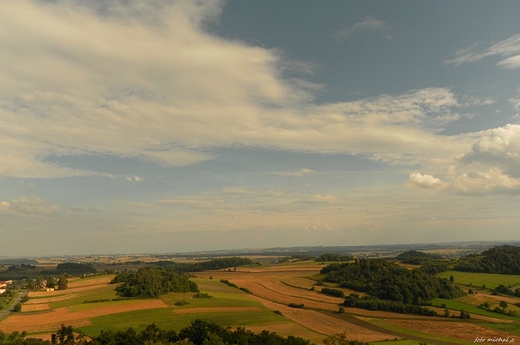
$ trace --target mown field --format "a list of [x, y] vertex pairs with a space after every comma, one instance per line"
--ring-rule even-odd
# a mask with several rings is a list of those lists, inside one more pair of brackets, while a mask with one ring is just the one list
[[[283, 335], [294, 335], [306, 338], [317, 344], [321, 344], [325, 336], [344, 331], [349, 339], [355, 339], [374, 344], [391, 343], [395, 345], [408, 345], [422, 343], [439, 345], [450, 344], [473, 344], [476, 336], [489, 337], [503, 337], [520, 335], [520, 317], [495, 313], [477, 306], [487, 301], [493, 309], [502, 300], [507, 300], [509, 310], [520, 310], [514, 303], [520, 303], [520, 299], [503, 296], [492, 296], [489, 289], [500, 284], [513, 285], [519, 276], [489, 275], [475, 273], [443, 272], [441, 276], [455, 275], [455, 282], [467, 290], [470, 282], [474, 286], [486, 285], [486, 290], [474, 289], [478, 294], [464, 296], [456, 300], [433, 300], [435, 306], [445, 305], [451, 315], [458, 315], [462, 309], [471, 314], [471, 320], [462, 320], [455, 318], [418, 316], [345, 307], [345, 313], [338, 313], [343, 299], [322, 294], [316, 280], [323, 265], [312, 261], [304, 262], [299, 261], [259, 267], [240, 267], [235, 271], [224, 270], [198, 273], [191, 279], [198, 285], [201, 292], [209, 294], [212, 298], [195, 298], [193, 293], [170, 293], [155, 299], [132, 299], [120, 300], [115, 291], [115, 286], [109, 283], [114, 275], [103, 275], [80, 279], [71, 279], [67, 290], [48, 292], [31, 292], [29, 301], [23, 304], [22, 313], [14, 313], [0, 321], [0, 330], [9, 333], [15, 331], [26, 331], [32, 336], [47, 337], [59, 328], [61, 324], [72, 325], [76, 331], [89, 336], [96, 336], [103, 330], [126, 330], [129, 326], [141, 331], [152, 322], [162, 329], [181, 330], [197, 318], [224, 326], [243, 327], [255, 331], [268, 330]], [[222, 278], [252, 292], [248, 293], [222, 283]], [[290, 308], [289, 303], [302, 304], [304, 308]], [[441, 316], [445, 307], [435, 309]], [[352, 292], [344, 288], [346, 294]]]

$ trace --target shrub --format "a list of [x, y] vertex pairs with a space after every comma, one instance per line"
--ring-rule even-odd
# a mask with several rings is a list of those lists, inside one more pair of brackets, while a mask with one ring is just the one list
[[175, 304], [173, 305], [178, 306], [182, 306], [190, 304], [190, 303], [184, 300], [180, 300], [182, 301], [175, 302]]
[[295, 308], [304, 308], [304, 304], [291, 303], [287, 305], [290, 307]]
[[200, 292], [192, 296], [195, 298], [210, 298], [214, 297], [206, 293], [202, 293]]
[[329, 288], [322, 288], [321, 292], [324, 294], [336, 297], [339, 297], [344, 298], [345, 296], [343, 291], [341, 290]]

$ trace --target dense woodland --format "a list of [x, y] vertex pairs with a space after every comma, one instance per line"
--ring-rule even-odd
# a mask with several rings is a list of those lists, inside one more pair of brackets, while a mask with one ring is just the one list
[[186, 273], [191, 272], [200, 272], [208, 270], [216, 270], [230, 268], [235, 268], [239, 266], [248, 265], [254, 264], [254, 262], [247, 258], [233, 257], [225, 258], [213, 259], [213, 260], [195, 263], [178, 263], [170, 261], [162, 261], [152, 264], [158, 266], [166, 267], [173, 270]]
[[460, 288], [452, 285], [447, 279], [441, 279], [425, 273], [419, 269], [409, 270], [402, 267], [395, 263], [377, 259], [369, 260], [357, 260], [353, 263], [333, 264], [324, 267], [320, 272], [325, 275], [324, 281], [336, 283], [341, 287], [352, 289], [358, 291], [364, 292], [378, 299], [399, 302], [412, 305], [428, 305], [430, 300], [438, 297], [450, 299], [459, 297], [465, 294]]
[[349, 307], [354, 307], [371, 310], [389, 311], [393, 312], [411, 314], [431, 316], [437, 316], [437, 313], [425, 307], [408, 303], [404, 303], [399, 301], [385, 300], [377, 298], [370, 296], [365, 296], [360, 298], [358, 294], [350, 294], [344, 301], [343, 305]]
[[116, 288], [118, 295], [125, 297], [150, 298], [155, 298], [170, 292], [198, 292], [198, 285], [189, 280], [189, 276], [184, 273], [180, 273], [160, 267], [147, 267], [140, 269], [136, 272], [123, 271], [115, 276], [111, 283], [124, 283]]
[[478, 272], [504, 274], [520, 274], [520, 247], [505, 245], [503, 246], [498, 246], [485, 251], [479, 254], [474, 254], [461, 258], [455, 266], [454, 270], [466, 272]]
[[139, 333], [132, 328], [122, 331], [114, 332], [110, 331], [104, 332], [90, 340], [80, 335], [75, 337], [73, 328], [64, 326], [56, 333], [52, 335], [51, 342], [38, 339], [29, 339], [23, 340], [24, 334], [14, 333], [10, 335], [6, 335], [0, 332], [0, 345], [119, 345], [168, 345], [172, 344], [185, 345], [224, 345], [228, 344], [247, 345], [310, 345], [309, 341], [302, 338], [293, 336], [283, 337], [265, 330], [260, 333], [256, 334], [243, 328], [238, 328], [234, 330], [203, 321], [196, 320], [189, 326], [177, 332], [171, 330], [167, 331], [162, 330], [152, 324]]

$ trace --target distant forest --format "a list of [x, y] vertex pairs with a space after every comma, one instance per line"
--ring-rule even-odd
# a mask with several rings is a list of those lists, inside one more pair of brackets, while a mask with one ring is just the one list
[[454, 270], [466, 272], [477, 272], [503, 274], [520, 274], [520, 247], [505, 245], [503, 246], [498, 246], [482, 252], [483, 253], [469, 255], [459, 259], [457, 264], [455, 265]]
[[199, 262], [195, 263], [180, 263], [169, 261], [161, 261], [151, 264], [157, 266], [167, 267], [174, 270], [178, 272], [182, 272], [186, 273], [191, 272], [200, 272], [208, 270], [216, 270], [230, 268], [235, 268], [239, 266], [249, 265], [253, 265], [255, 263], [253, 261], [247, 258], [234, 257], [222, 258], [215, 259], [208, 261]]

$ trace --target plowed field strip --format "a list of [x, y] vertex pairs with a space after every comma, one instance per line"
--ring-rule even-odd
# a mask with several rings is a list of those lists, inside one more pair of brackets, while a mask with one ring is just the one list
[[22, 312], [38, 311], [47, 310], [49, 309], [49, 304], [47, 303], [41, 303], [39, 304], [26, 304], [22, 305]]
[[387, 339], [391, 336], [387, 333], [384, 333], [361, 327], [346, 321], [331, 317], [313, 310], [291, 308], [285, 305], [270, 301], [257, 296], [251, 296], [270, 309], [275, 310], [279, 310], [283, 316], [304, 327], [313, 331], [326, 335], [342, 332], [353, 335], [355, 334], [356, 339], [366, 342], [371, 341], [378, 341]]
[[70, 299], [77, 297], [77, 294], [73, 293], [74, 294], [58, 295], [60, 296], [41, 298], [34, 299], [30, 299], [24, 304], [35, 304], [48, 303], [60, 301]]
[[297, 297], [305, 299], [316, 302], [334, 304], [336, 307], [344, 301], [344, 298], [338, 298], [321, 294], [314, 292], [302, 290], [297, 288], [291, 287], [287, 285], [281, 284], [277, 284], [269, 281], [269, 285], [273, 285], [273, 287], [267, 287], [268, 283], [264, 283], [256, 282], [262, 286], [266, 289], [277, 293], [281, 295], [292, 297]]

